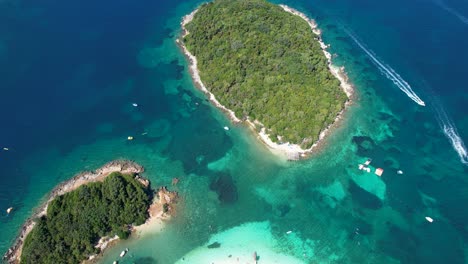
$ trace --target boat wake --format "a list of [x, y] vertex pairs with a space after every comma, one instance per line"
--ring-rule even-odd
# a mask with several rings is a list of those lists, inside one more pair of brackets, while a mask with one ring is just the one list
[[462, 139], [458, 133], [456, 126], [443, 108], [441, 103], [435, 98], [432, 102], [434, 110], [435, 111], [437, 120], [443, 132], [460, 158], [460, 160], [463, 164], [468, 165], [468, 152], [464, 143]]
[[444, 125], [443, 127], [443, 131], [450, 141], [453, 147], [459, 155], [460, 159], [463, 164], [468, 164], [468, 154], [465, 146], [464, 143], [460, 137], [454, 126], [448, 126]]
[[448, 6], [447, 5], [446, 3], [441, 0], [434, 0], [433, 2], [440, 7], [449, 13], [453, 15], [458, 18], [461, 22], [467, 25], [468, 25], [468, 18], [464, 16], [454, 9]]
[[442, 131], [449, 141], [453, 148], [457, 153], [460, 159], [463, 164], [468, 165], [468, 152], [464, 143], [458, 132], [456, 127], [454, 123], [445, 110], [439, 98], [427, 81], [423, 78], [419, 78], [419, 85], [424, 88], [427, 97], [429, 101], [429, 105], [432, 109], [435, 114], [436, 119]]
[[425, 106], [425, 102], [419, 98], [419, 96], [412, 90], [410, 85], [394, 70], [390, 66], [379, 60], [375, 54], [370, 50], [366, 48], [364, 44], [359, 41], [357, 36], [349, 30], [345, 28], [344, 30], [348, 35], [366, 54], [371, 60], [386, 77], [390, 80], [413, 101], [422, 106]]
[[[421, 82], [420, 86], [425, 87], [426, 93], [425, 93], [428, 98], [430, 104], [435, 112], [437, 121], [443, 132], [451, 144], [453, 148], [457, 153], [462, 163], [468, 166], [468, 151], [462, 139], [459, 134], [455, 125], [444, 109], [441, 102], [438, 100], [436, 95], [425, 80], [418, 80]], [[426, 106], [426, 103], [420, 99], [418, 95], [412, 90], [410, 85], [391, 67], [380, 60], [379, 60], [377, 56], [361, 42], [355, 33], [343, 26], [345, 32], [365, 53], [374, 64], [378, 67], [379, 71], [385, 75], [390, 80], [413, 101], [422, 106]], [[461, 17], [465, 19], [468, 25], [468, 19]], [[440, 0], [439, 2], [443, 4]]]

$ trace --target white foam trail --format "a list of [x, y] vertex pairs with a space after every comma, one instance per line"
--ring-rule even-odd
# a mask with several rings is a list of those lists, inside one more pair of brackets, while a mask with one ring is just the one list
[[445, 134], [449, 139], [454, 149], [455, 149], [459, 156], [462, 163], [467, 164], [468, 164], [468, 154], [465, 146], [464, 143], [457, 132], [455, 127], [451, 126], [445, 126], [444, 124], [443, 130]]
[[468, 165], [468, 152], [464, 143], [459, 134], [455, 125], [446, 112], [443, 108], [442, 105], [435, 95], [433, 95], [433, 100], [431, 100], [435, 111], [437, 115], [436, 117], [439, 124], [442, 130], [449, 141], [452, 145], [453, 148], [457, 153], [460, 158], [460, 160], [463, 164]]
[[345, 31], [353, 40], [367, 55], [371, 60], [385, 76], [389, 79], [402, 91], [411, 99], [418, 104], [425, 107], [425, 102], [419, 98], [419, 96], [412, 90], [410, 85], [397, 73], [388, 65], [378, 60], [376, 56], [362, 44], [354, 34], [349, 31], [350, 30], [345, 29]]
[[454, 9], [448, 6], [441, 0], [435, 0], [434, 3], [449, 13], [453, 15], [458, 18], [461, 22], [467, 25], [468, 25], [468, 18], [464, 16]]

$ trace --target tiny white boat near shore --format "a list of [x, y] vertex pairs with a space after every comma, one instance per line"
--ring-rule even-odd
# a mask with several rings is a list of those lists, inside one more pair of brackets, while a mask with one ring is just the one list
[[14, 207], [10, 207], [6, 210], [7, 214], [10, 214], [12, 212], [13, 208]]
[[224, 130], [228, 131], [229, 129], [229, 127], [225, 126], [224, 125]]
[[129, 250], [128, 249], [127, 247], [125, 250], [124, 250], [120, 253], [120, 257], [124, 257]]

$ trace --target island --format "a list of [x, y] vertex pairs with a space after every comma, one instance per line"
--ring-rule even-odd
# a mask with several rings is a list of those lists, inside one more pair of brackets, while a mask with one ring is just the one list
[[107, 247], [116, 240], [128, 238], [132, 231], [136, 231], [139, 227], [151, 224], [157, 218], [167, 218], [173, 211], [173, 205], [177, 199], [177, 193], [168, 191], [166, 187], [159, 188], [156, 194], [151, 188], [149, 181], [141, 176], [143, 167], [133, 162], [124, 160], [119, 160], [108, 163], [94, 172], [84, 172], [57, 186], [50, 194], [46, 202], [39, 207], [34, 215], [24, 224], [20, 234], [13, 245], [3, 257], [9, 263], [91, 263]]
[[350, 101], [353, 90], [343, 69], [332, 65], [331, 56], [321, 38], [321, 33], [314, 22], [298, 11], [283, 5], [275, 5], [264, 0], [216, 0], [202, 5], [190, 14], [184, 17], [182, 23], [182, 36], [177, 41], [190, 62], [190, 73], [196, 85], [207, 94], [212, 102], [227, 113], [234, 122], [246, 122], [258, 132], [262, 141], [274, 150], [282, 152], [290, 158], [295, 159], [311, 151], [324, 136], [332, 124], [336, 123]]

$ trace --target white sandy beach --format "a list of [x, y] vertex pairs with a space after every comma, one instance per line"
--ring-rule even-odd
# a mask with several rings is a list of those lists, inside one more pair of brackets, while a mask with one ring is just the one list
[[[293, 256], [282, 253], [280, 253], [279, 242], [272, 234], [271, 228], [269, 222], [255, 222], [251, 223], [246, 223], [241, 225], [224, 231], [215, 235], [204, 245], [193, 250], [175, 263], [178, 264], [212, 264], [246, 264], [262, 263], [279, 264], [302, 264], [306, 262]], [[256, 252], [258, 262], [254, 258], [254, 252]], [[214, 243], [218, 243], [217, 247], [213, 247]], [[212, 244], [211, 248], [207, 247]]]
[[[345, 110], [350, 104], [354, 90], [353, 86], [349, 83], [344, 67], [338, 67], [332, 64], [332, 56], [327, 50], [328, 46], [321, 40], [321, 32], [314, 20], [310, 19], [304, 14], [296, 10], [285, 5], [280, 5], [285, 11], [298, 16], [305, 20], [309, 25], [314, 34], [317, 35], [320, 45], [324, 54], [328, 61], [328, 65], [331, 73], [340, 81], [340, 86], [346, 94], [348, 99], [343, 110], [338, 114], [333, 123], [321, 132], [317, 141], [309, 149], [303, 149], [300, 145], [287, 143], [278, 144], [272, 141], [263, 125], [257, 120], [246, 120], [247, 124], [255, 130], [255, 124], [259, 125], [263, 127], [258, 134], [260, 139], [268, 148], [272, 153], [282, 158], [290, 159], [299, 159], [310, 153], [322, 142], [324, 137], [328, 134], [330, 130], [341, 118]], [[233, 111], [220, 104], [213, 94], [209, 92], [205, 85], [202, 83], [197, 66], [197, 59], [187, 49], [181, 40], [177, 39], [177, 43], [181, 46], [185, 55], [189, 58], [190, 64], [190, 71], [192, 78], [195, 83], [202, 91], [208, 95], [210, 101], [217, 107], [228, 113], [228, 115], [233, 122], [238, 123], [243, 121], [237, 117]], [[188, 31], [184, 26], [191, 22], [198, 9], [197, 9], [183, 18], [181, 25], [183, 29], [183, 34], [181, 39], [190, 33]]]

